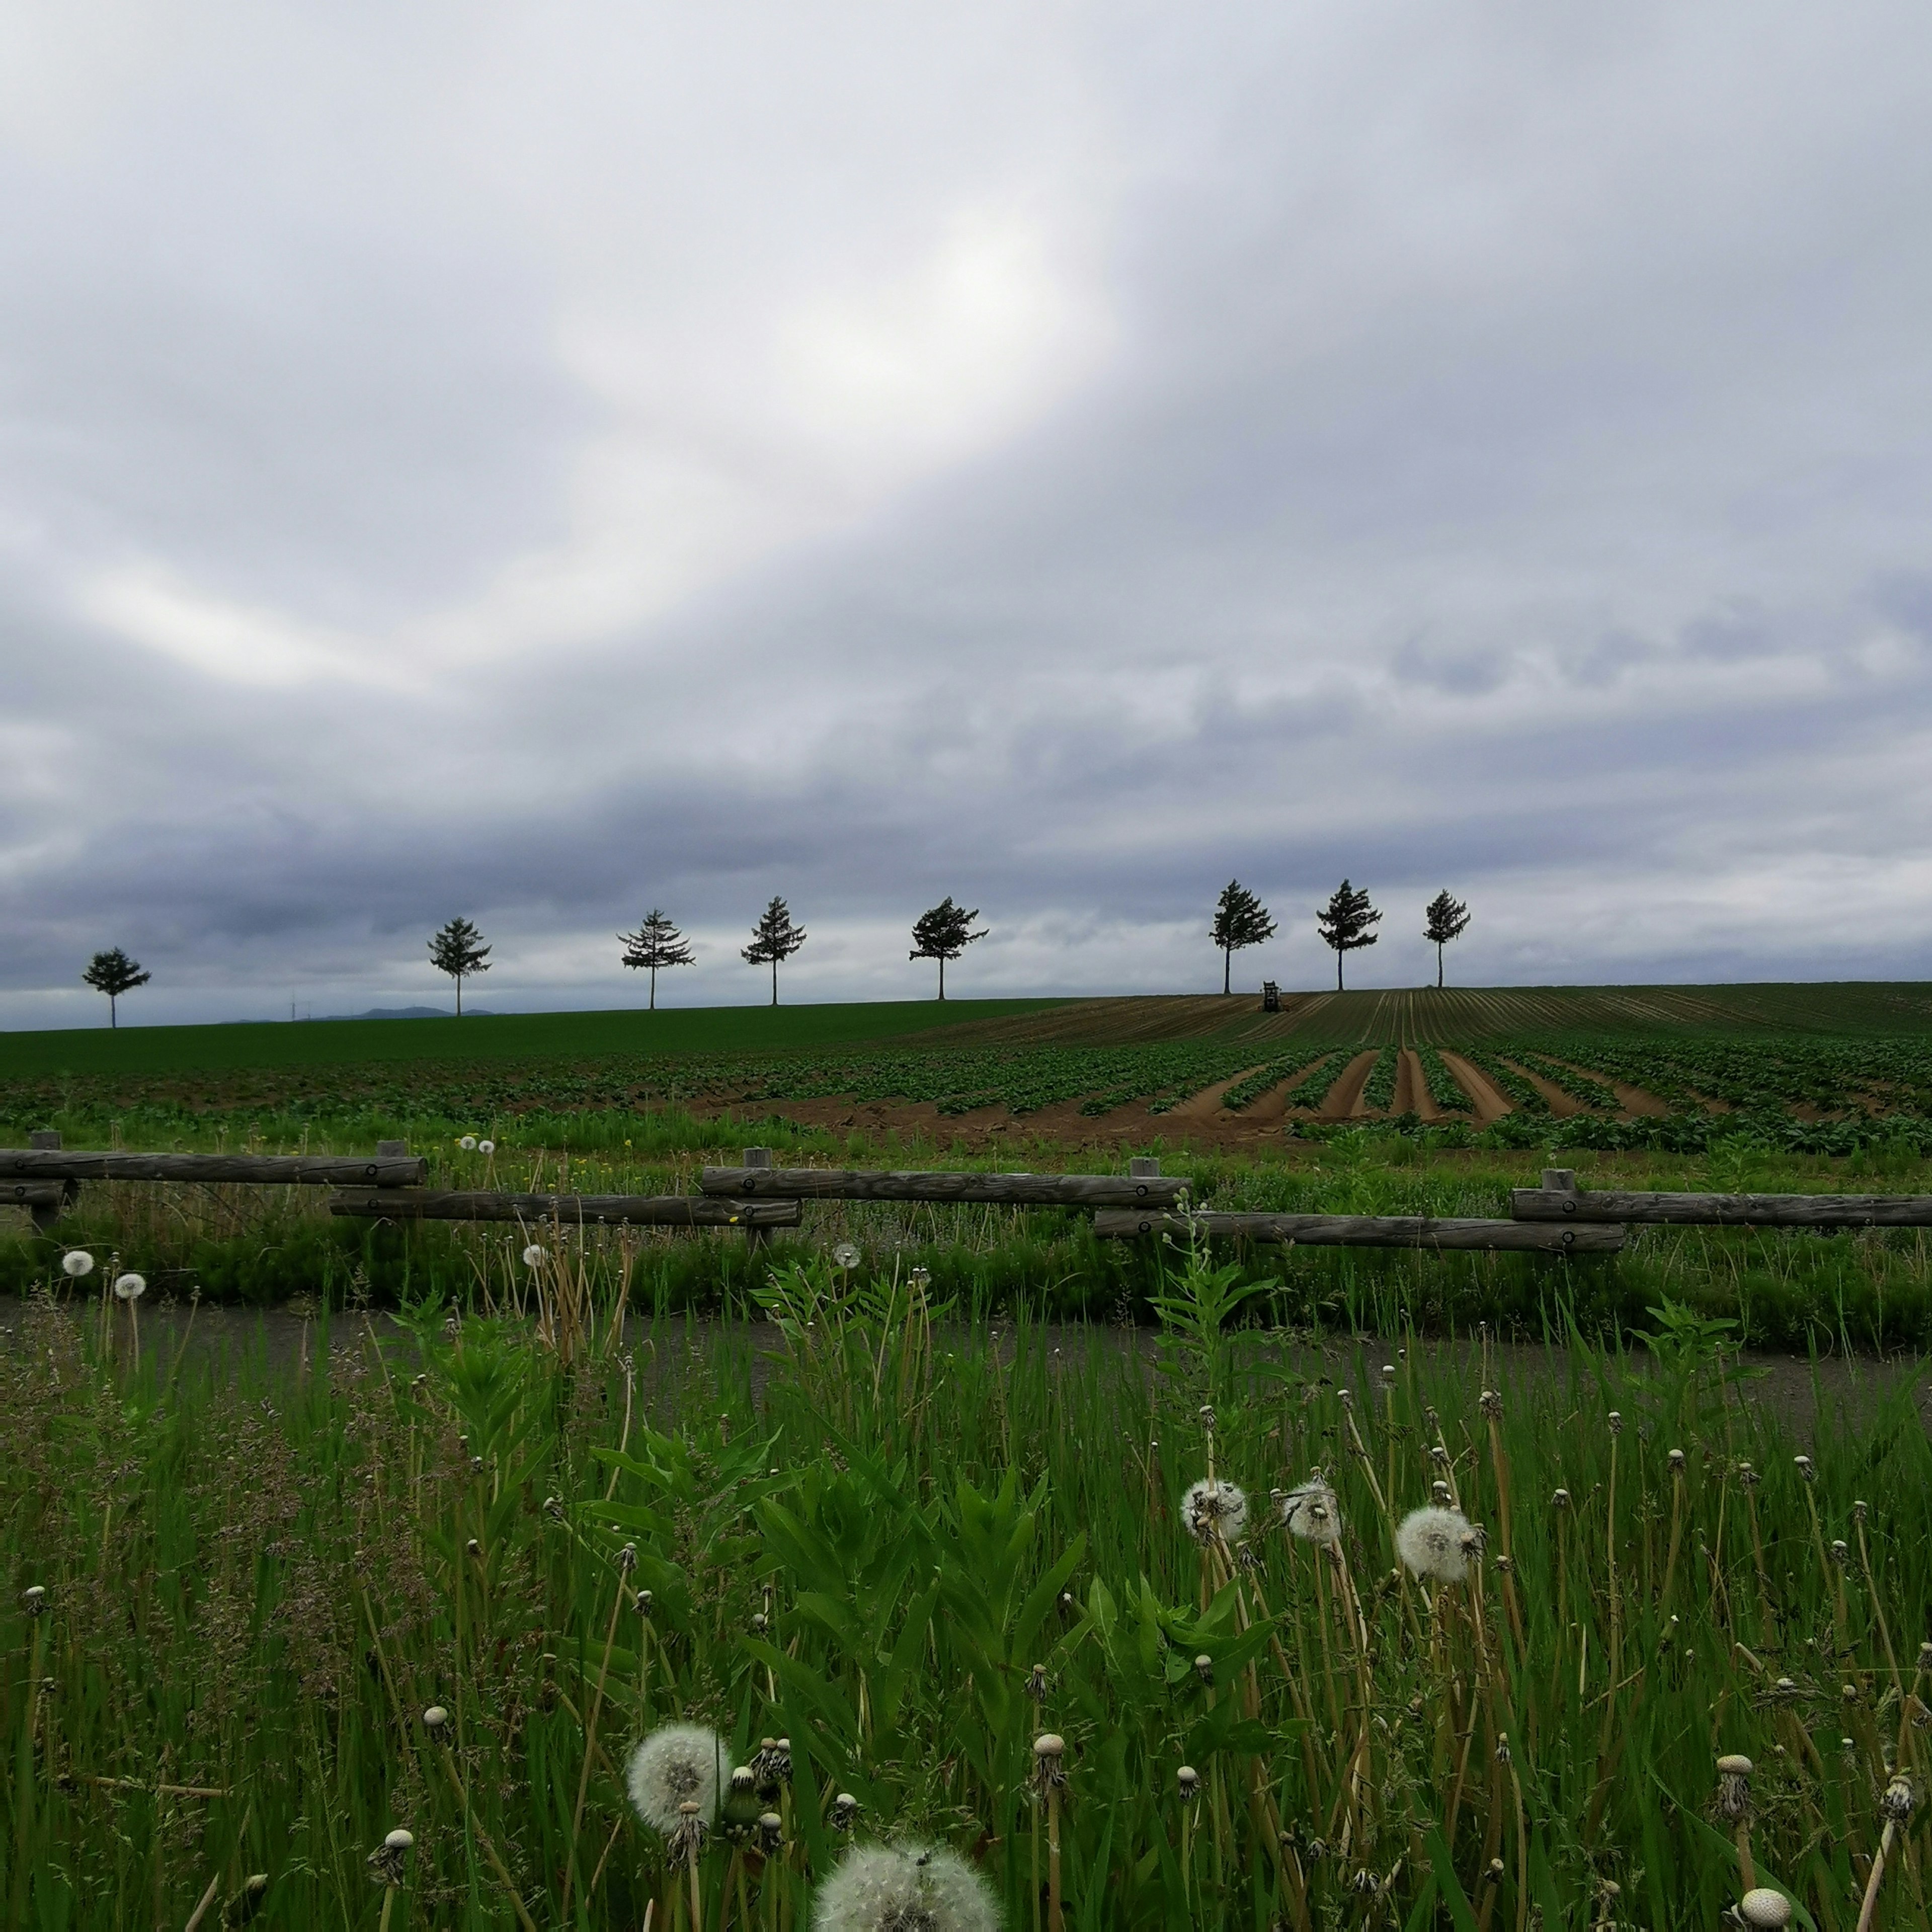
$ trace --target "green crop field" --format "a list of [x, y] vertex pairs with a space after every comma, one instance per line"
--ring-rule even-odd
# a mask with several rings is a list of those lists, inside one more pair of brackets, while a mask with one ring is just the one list
[[970, 1000], [929, 1001], [470, 1016], [467, 1019], [406, 1019], [86, 1029], [0, 1034], [0, 1082], [46, 1076], [176, 1076], [290, 1069], [351, 1068], [373, 1064], [488, 1063], [768, 1052], [872, 1040], [1030, 1014], [1061, 1003], [1041, 1000]]
[[1932, 989], [1922, 984], [1380, 992], [1290, 995], [1278, 1015], [1242, 998], [937, 1002], [278, 1025], [0, 1035], [0, 1121], [16, 1131], [62, 1120], [78, 1132], [185, 1132], [213, 1120], [275, 1136], [310, 1126], [352, 1135], [355, 1120], [459, 1122], [483, 1131], [584, 1114], [645, 1112], [669, 1104], [706, 1115], [757, 1119], [790, 1107], [898, 1106], [925, 1120], [1054, 1118], [1063, 1139], [1102, 1119], [1117, 1132], [1202, 1133], [1279, 1120], [1408, 1118], [1418, 1127], [1521, 1134], [1554, 1121], [1561, 1146], [1687, 1144], [1743, 1122], [1783, 1124], [1826, 1152], [1856, 1144], [1876, 1120], [1903, 1125], [1932, 1116]]
[[[1929, 1231], [1647, 1227], [1601, 1258], [1106, 1242], [1077, 1210], [824, 1202], [761, 1246], [732, 1232], [375, 1222], [332, 1216], [321, 1188], [87, 1183], [52, 1228], [0, 1230], [0, 1923], [51, 1932], [103, 1924], [714, 1929], [1217, 1928], [1568, 1932], [1723, 1924], [1752, 1880], [1795, 1899], [1799, 1928], [1921, 1928], [1932, 1838], [1932, 1470], [1918, 1358], [1932, 1343]], [[0, 1108], [10, 1138], [53, 1126], [74, 1146], [334, 1152], [406, 1137], [441, 1188], [680, 1194], [750, 1139], [803, 1165], [1106, 1170], [1148, 1152], [1204, 1208], [1496, 1218], [1552, 1156], [1590, 1187], [1932, 1192], [1932, 1009], [1917, 986], [1304, 995], [1278, 1016], [1220, 999], [970, 1003], [26, 1036], [0, 1040]], [[231, 1348], [259, 1306], [290, 1346], [274, 1362]], [[703, 1750], [682, 1814], [659, 1760]]]

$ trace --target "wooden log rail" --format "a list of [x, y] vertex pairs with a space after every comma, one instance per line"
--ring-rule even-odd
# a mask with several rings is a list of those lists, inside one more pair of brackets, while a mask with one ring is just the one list
[[706, 1166], [699, 1183], [704, 1195], [746, 1198], [1108, 1208], [1172, 1207], [1188, 1184], [1182, 1179], [1148, 1174], [1107, 1175], [825, 1169], [748, 1166], [740, 1167]]
[[1168, 1234], [1183, 1239], [1198, 1234], [1281, 1245], [1408, 1248], [1434, 1252], [1490, 1250], [1564, 1255], [1614, 1253], [1624, 1245], [1624, 1230], [1621, 1226], [1568, 1226], [1494, 1220], [1203, 1211], [1189, 1215], [1115, 1210], [1096, 1214], [1094, 1232], [1102, 1238], [1126, 1238]]
[[1578, 1189], [1571, 1170], [1544, 1170], [1542, 1187], [1512, 1190], [1512, 1214], [1525, 1223], [1558, 1222], [1576, 1226], [1610, 1222], [1695, 1226], [1819, 1228], [1932, 1226], [1932, 1196], [1816, 1195], [1671, 1192]]
[[419, 1156], [335, 1156], [169, 1154], [0, 1149], [0, 1182], [122, 1180], [399, 1187], [419, 1184], [427, 1178], [428, 1162]]
[[683, 1228], [738, 1228], [748, 1230], [799, 1226], [802, 1205], [796, 1198], [749, 1200], [687, 1196], [667, 1196], [552, 1195], [400, 1189], [359, 1189], [338, 1193], [328, 1203], [331, 1214], [395, 1220], [428, 1220], [521, 1222], [528, 1224], [558, 1222], [567, 1226], [624, 1224]]

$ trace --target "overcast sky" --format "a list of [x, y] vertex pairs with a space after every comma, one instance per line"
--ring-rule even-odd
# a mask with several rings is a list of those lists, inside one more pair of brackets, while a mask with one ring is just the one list
[[812, 935], [783, 982], [794, 999], [922, 995], [933, 969], [906, 961], [912, 917], [950, 892], [992, 929], [948, 979], [961, 994], [1218, 988], [1207, 920], [1231, 874], [1259, 892], [1282, 928], [1238, 972], [1332, 984], [1312, 914], [1345, 874], [1385, 908], [1381, 944], [1350, 959], [1354, 984], [1413, 985], [1433, 974], [1420, 909], [1444, 885], [1473, 909], [1450, 969], [1466, 985], [1932, 974], [1932, 70], [1918, 4], [1042, 5], [187, 5], [0, 1], [0, 1027], [96, 1024], [86, 958], [118, 944], [152, 970], [128, 1021], [256, 1017], [446, 999], [425, 939], [460, 912], [495, 945], [475, 1002], [505, 1010], [640, 1000], [612, 935], [662, 905], [700, 950], [660, 990], [673, 1004], [763, 998], [736, 950], [773, 892]]

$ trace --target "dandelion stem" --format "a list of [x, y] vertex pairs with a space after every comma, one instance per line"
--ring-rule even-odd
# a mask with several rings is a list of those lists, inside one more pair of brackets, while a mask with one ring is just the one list
[[567, 1922], [578, 1861], [577, 1850], [596, 1746], [596, 1731], [619, 1617], [626, 1590], [627, 1571], [621, 1564], [598, 1675], [586, 1721], [585, 1748], [573, 1817], [571, 1842], [566, 1867], [561, 1917]]

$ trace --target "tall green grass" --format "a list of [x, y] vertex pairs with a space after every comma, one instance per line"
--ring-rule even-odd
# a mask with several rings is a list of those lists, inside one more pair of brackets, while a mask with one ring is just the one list
[[[963, 1323], [911, 1272], [782, 1267], [746, 1286], [743, 1322], [653, 1321], [618, 1341], [612, 1306], [568, 1256], [552, 1256], [493, 1318], [420, 1303], [380, 1354], [374, 1317], [318, 1317], [301, 1366], [166, 1369], [112, 1301], [35, 1305], [0, 1350], [0, 1738], [12, 1769], [0, 1807], [0, 1890], [13, 1925], [75, 1927], [253, 1921], [261, 1926], [636, 1925], [689, 1922], [688, 1885], [622, 1791], [630, 1745], [673, 1718], [715, 1726], [733, 1762], [790, 1739], [772, 1850], [712, 1834], [695, 1865], [706, 1925], [805, 1925], [814, 1887], [846, 1849], [833, 1800], [853, 1795], [860, 1841], [913, 1832], [955, 1846], [986, 1875], [1016, 1929], [1053, 1920], [1083, 1926], [1713, 1926], [1743, 1887], [1736, 1822], [1714, 1809], [1719, 1754], [1755, 1760], [1744, 1846], [1815, 1924], [1850, 1928], [1882, 1834], [1878, 1800], [1894, 1770], [1922, 1774], [1932, 1590], [1932, 1458], [1908, 1376], [1870, 1385], [1857, 1415], [1760, 1404], [1723, 1330], [1666, 1305], [1633, 1353], [1570, 1343], [1546, 1355], [1338, 1342], [1262, 1325], [1268, 1292], [1205, 1256], [1180, 1256], [1153, 1288], [1159, 1330], [1040, 1329], [1024, 1313]], [[1434, 1492], [1480, 1526], [1466, 1580], [1428, 1581], [1397, 1559], [1396, 1525]], [[1877, 1888], [1878, 1925], [1924, 1924], [1922, 1805]], [[1333, 1550], [1286, 1534], [1270, 1497], [1322, 1475], [1342, 1533]], [[1210, 1474], [1246, 1491], [1246, 1525], [1190, 1535], [1183, 1492]], [[1031, 1743], [1050, 1730], [1068, 1746], [1048, 1846]], [[369, 1861], [398, 1826], [415, 1838], [400, 1868]]]

